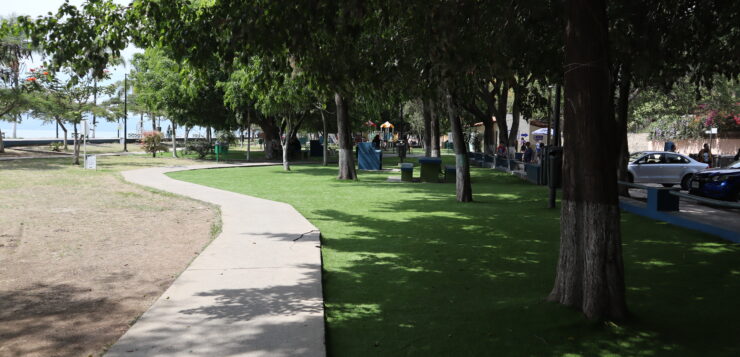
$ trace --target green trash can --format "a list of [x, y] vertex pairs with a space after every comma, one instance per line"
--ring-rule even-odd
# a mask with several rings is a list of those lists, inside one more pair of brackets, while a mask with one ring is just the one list
[[214, 146], [214, 152], [216, 156], [216, 161], [219, 161], [219, 157], [223, 152], [223, 148], [220, 142], [216, 142]]

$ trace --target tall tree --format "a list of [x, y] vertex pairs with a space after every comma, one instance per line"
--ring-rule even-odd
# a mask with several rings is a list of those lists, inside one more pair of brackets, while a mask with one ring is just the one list
[[[25, 42], [25, 37], [16, 23], [13, 19], [0, 19], [0, 120], [16, 121], [20, 113], [28, 102], [27, 99], [27, 93], [34, 88], [28, 81], [23, 81], [21, 77], [24, 70], [24, 60], [30, 58], [31, 54], [31, 48]], [[0, 153], [4, 152], [3, 134], [0, 130]]]
[[611, 91], [608, 32], [605, 0], [568, 0], [566, 4], [565, 95], [565, 112], [563, 186], [560, 251], [555, 284], [549, 299], [580, 310], [590, 319], [621, 319], [627, 316], [620, 230], [620, 218], [615, 177], [616, 155], [612, 149], [614, 122], [610, 116]]

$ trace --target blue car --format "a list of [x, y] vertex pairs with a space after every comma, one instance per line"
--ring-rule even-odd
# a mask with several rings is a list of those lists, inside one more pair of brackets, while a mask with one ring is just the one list
[[689, 193], [695, 195], [724, 200], [735, 201], [740, 201], [740, 161], [735, 161], [727, 167], [701, 171], [694, 174], [690, 184], [690, 188]]

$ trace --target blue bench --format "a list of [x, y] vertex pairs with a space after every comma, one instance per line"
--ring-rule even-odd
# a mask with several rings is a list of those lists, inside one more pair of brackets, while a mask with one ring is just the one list
[[412, 182], [413, 178], [413, 170], [414, 166], [413, 163], [402, 163], [400, 164], [401, 176], [401, 180], [407, 182]]

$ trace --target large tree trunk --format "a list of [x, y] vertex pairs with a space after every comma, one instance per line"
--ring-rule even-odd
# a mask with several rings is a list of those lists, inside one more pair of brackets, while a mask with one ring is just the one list
[[425, 152], [426, 157], [432, 157], [432, 109], [430, 105], [430, 99], [427, 97], [423, 97], [422, 100], [423, 124], [424, 125], [423, 132], [423, 141]]
[[327, 167], [328, 163], [328, 127], [327, 123], [323, 109], [319, 109], [322, 119], [323, 140], [322, 151], [322, 165]]
[[0, 132], [0, 153], [4, 153], [5, 151], [4, 147], [3, 134], [1, 129]]
[[[628, 171], [627, 169], [629, 157], [629, 153], [627, 135], [628, 113], [629, 107], [629, 99], [631, 83], [631, 63], [627, 59], [621, 69], [621, 74], [619, 82], [619, 86], [617, 107], [615, 119], [616, 119], [616, 126], [615, 135], [617, 139], [617, 145], [615, 145], [617, 152], [617, 178], [621, 181], [628, 181]], [[629, 197], [629, 187], [622, 185], [618, 185], [618, 191], [619, 195]]]
[[622, 319], [627, 315], [620, 231], [620, 216], [615, 178], [616, 161], [613, 136], [614, 120], [609, 120], [610, 92], [610, 81], [608, 51], [608, 31], [605, 0], [568, 0], [566, 7], [567, 21], [566, 34], [565, 83], [565, 137], [560, 252], [555, 283], [548, 299], [581, 310], [588, 319]]
[[257, 122], [262, 130], [264, 138], [264, 151], [266, 160], [273, 160], [277, 159], [280, 152], [279, 148], [281, 147], [279, 143], [280, 139], [279, 129], [273, 117], [257, 115]]
[[437, 112], [436, 101], [433, 96], [429, 96], [429, 105], [431, 117], [431, 157], [437, 158], [441, 158], [440, 137], [440, 129], [439, 118]]
[[519, 128], [521, 109], [521, 88], [518, 83], [513, 86], [514, 92], [514, 101], [512, 107], [512, 122], [511, 129], [509, 135], [508, 147], [514, 151], [516, 151], [517, 147], [517, 142], [519, 138], [518, 132]]
[[486, 115], [486, 117], [483, 121], [484, 129], [483, 139], [484, 149], [484, 153], [488, 155], [493, 155], [495, 152], [495, 144], [494, 129], [492, 120], [490, 115]]
[[458, 202], [473, 202], [470, 178], [470, 173], [469, 160], [466, 147], [463, 136], [462, 125], [450, 92], [449, 87], [445, 86], [445, 103], [448, 115], [452, 128], [453, 142], [456, 160], [456, 197]]
[[[496, 121], [499, 131], [499, 143], [503, 143], [504, 145], [508, 145], [509, 141], [509, 134], [507, 120], [508, 93], [509, 89], [508, 84], [505, 80], [501, 84], [501, 88], [496, 96], [496, 100], [495, 111]], [[495, 92], [491, 94], [493, 96]]]
[[355, 170], [354, 157], [352, 148], [353, 146], [353, 139], [351, 135], [351, 129], [348, 112], [348, 102], [340, 93], [335, 93], [335, 101], [337, 109], [337, 122], [339, 149], [339, 170], [338, 179], [343, 180], [352, 180], [357, 178]]

